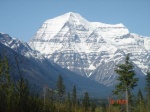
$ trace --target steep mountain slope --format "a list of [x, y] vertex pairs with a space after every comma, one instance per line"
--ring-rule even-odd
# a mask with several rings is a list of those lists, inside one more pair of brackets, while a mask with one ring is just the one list
[[8, 55], [6, 56], [8, 56], [11, 68], [11, 72], [12, 79], [18, 80], [20, 76], [19, 75], [15, 58], [17, 59], [18, 63], [21, 73], [22, 76], [28, 80], [31, 85], [32, 88], [37, 89], [40, 91], [44, 90], [42, 89], [45, 84], [52, 88], [52, 89], [56, 89], [56, 82], [59, 74], [60, 75], [61, 74], [64, 80], [64, 82], [66, 86], [66, 90], [68, 91], [72, 91], [73, 85], [76, 85], [78, 92], [78, 94], [83, 94], [83, 92], [87, 91], [93, 96], [101, 96], [101, 97], [105, 96], [105, 97], [111, 92], [109, 88], [94, 81], [87, 78], [81, 76], [70, 71], [66, 69], [61, 68], [61, 67], [54, 63], [52, 63], [47, 59], [42, 56], [39, 52], [33, 50], [29, 47], [27, 43], [22, 42], [17, 39], [11, 38], [9, 35], [0, 33], [0, 56]]
[[46, 20], [41, 27], [37, 32], [33, 38], [33, 39], [29, 41], [29, 45], [34, 49], [40, 52], [47, 58], [61, 66], [61, 67], [66, 68], [77, 73], [95, 80], [106, 85], [114, 85], [116, 80], [117, 75], [113, 71], [116, 64], [123, 62], [124, 58], [127, 53], [131, 53], [131, 59], [135, 66], [135, 70], [139, 76], [143, 76], [148, 69], [150, 65], [150, 38], [141, 36], [134, 34], [130, 33], [126, 27], [122, 23], [113, 25], [96, 22], [90, 22], [85, 19], [76, 13], [70, 12], [52, 19]]

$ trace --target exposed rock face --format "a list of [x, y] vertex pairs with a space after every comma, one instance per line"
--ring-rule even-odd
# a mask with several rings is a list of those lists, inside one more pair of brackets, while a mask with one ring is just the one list
[[[50, 60], [45, 58], [44, 56], [37, 51], [31, 49], [29, 45], [26, 43], [14, 38], [11, 38], [8, 34], [4, 34], [0, 33], [0, 58], [3, 58], [5, 55], [8, 58], [10, 67], [10, 74], [12, 78], [13, 81], [18, 81], [16, 80], [20, 79], [20, 75], [24, 78], [28, 80], [29, 83], [31, 88], [29, 89], [35, 89], [31, 91], [40, 91], [42, 94], [43, 90], [43, 88], [46, 84], [49, 88], [56, 89], [56, 83], [60, 74], [62, 75], [66, 89], [66, 91], [72, 91], [73, 86], [76, 85], [78, 93], [76, 94], [80, 95], [84, 94], [85, 91], [88, 91], [93, 97], [97, 97], [101, 96], [102, 97], [106, 97], [111, 93], [111, 89], [102, 84], [99, 83], [95, 81], [82, 76], [70, 71], [70, 70], [63, 68], [54, 63], [50, 62]], [[20, 72], [18, 72], [18, 68], [19, 66]], [[17, 62], [19, 62], [18, 63], [18, 67], [17, 65]]]
[[147, 71], [150, 66], [150, 38], [141, 36], [134, 34], [130, 33], [126, 27], [122, 24], [111, 25], [98, 22], [90, 22], [85, 19], [78, 14], [70, 12], [61, 16], [45, 21], [32, 40], [28, 43], [32, 49], [39, 51], [45, 57], [61, 66], [61, 67], [66, 68], [70, 70], [83, 76], [88, 77], [106, 85], [111, 85], [115, 84], [116, 79], [117, 75], [114, 72], [114, 68], [116, 64], [123, 62], [124, 58], [127, 53], [131, 53], [131, 59], [135, 66], [135, 70], [138, 75], [143, 75]]

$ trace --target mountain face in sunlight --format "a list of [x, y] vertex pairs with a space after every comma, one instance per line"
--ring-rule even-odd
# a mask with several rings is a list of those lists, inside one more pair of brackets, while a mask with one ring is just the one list
[[[66, 91], [72, 91], [73, 86], [76, 85], [79, 94], [83, 94], [86, 90], [87, 91], [92, 95], [90, 96], [107, 96], [111, 91], [109, 88], [104, 85], [87, 78], [84, 77], [68, 70], [68, 69], [63, 68], [47, 59], [41, 54], [38, 51], [32, 50], [28, 44], [17, 39], [13, 38], [11, 38], [8, 34], [4, 34], [0, 33], [0, 55], [2, 58], [5, 54], [8, 58], [10, 67], [10, 73], [13, 81], [14, 80], [15, 81], [19, 79], [21, 74], [22, 78], [23, 77], [28, 80], [31, 88], [29, 89], [34, 89], [38, 91], [42, 91], [44, 86], [47, 85], [51, 88], [55, 90], [56, 88], [56, 82], [58, 78], [59, 75], [61, 74], [63, 78], [65, 86], [66, 86]], [[19, 73], [18, 69], [19, 66], [20, 71], [20, 75]], [[17, 61], [18, 63], [18, 68], [17, 66]]]
[[80, 15], [76, 13], [70, 12], [52, 19], [46, 20], [40, 28], [35, 35], [28, 43], [31, 48], [38, 51], [47, 59], [57, 64], [62, 67], [81, 75], [82, 76], [89, 78], [105, 85], [110, 86], [114, 85], [116, 82], [117, 75], [114, 71], [115, 66], [119, 63], [123, 63], [125, 58], [126, 54], [130, 53], [130, 58], [133, 63], [135, 71], [138, 77], [144, 76], [150, 66], [150, 38], [131, 33], [129, 31], [122, 23], [112, 25], [98, 22], [90, 22], [85, 19]]

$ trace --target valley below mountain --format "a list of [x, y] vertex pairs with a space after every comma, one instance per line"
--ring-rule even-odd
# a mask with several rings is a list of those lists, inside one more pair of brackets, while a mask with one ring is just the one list
[[[146, 37], [138, 35], [139, 34], [130, 33], [128, 29], [121, 23], [112, 25], [98, 22], [90, 22], [85, 19], [80, 15], [76, 13], [70, 12], [52, 19], [46, 20], [42, 25], [33, 38], [28, 42], [23, 42], [15, 38], [11, 37], [7, 34], [0, 33], [0, 52], [1, 56], [7, 56], [10, 62], [11, 70], [11, 77], [15, 80], [19, 79], [20, 73], [25, 79], [27, 79], [32, 86], [42, 92], [43, 87], [46, 85], [55, 90], [56, 88], [56, 82], [59, 75], [62, 75], [67, 91], [71, 91], [73, 86], [76, 85], [77, 89], [79, 95], [87, 91], [94, 97], [106, 97], [111, 94], [111, 92], [117, 82], [117, 75], [114, 71], [117, 64], [125, 63], [123, 62], [127, 54], [130, 54], [130, 60], [133, 64], [136, 75], [139, 79], [138, 85], [140, 89], [145, 85], [144, 81], [146, 72], [150, 69], [150, 37]], [[17, 62], [21, 72], [21, 73], [18, 72]], [[16, 63], [16, 59], [18, 60]]]
[[43, 87], [47, 86], [53, 90], [55, 91], [56, 89], [56, 83], [58, 79], [58, 77], [60, 74], [63, 78], [66, 90], [67, 91], [72, 91], [73, 86], [76, 86], [78, 92], [78, 96], [82, 96], [85, 91], [89, 92], [89, 94], [93, 97], [107, 97], [107, 95], [111, 93], [111, 88], [109, 88], [104, 85], [82, 76], [71, 71], [67, 69], [63, 68], [47, 59], [41, 54], [38, 51], [32, 50], [28, 44], [19, 40], [15, 38], [11, 38], [8, 34], [4, 34], [0, 33], [0, 54], [1, 58], [8, 57], [10, 69], [10, 73], [12, 81], [15, 82], [19, 80], [21, 76], [22, 77], [27, 80], [28, 80], [31, 91], [39, 92], [42, 96], [43, 92]]

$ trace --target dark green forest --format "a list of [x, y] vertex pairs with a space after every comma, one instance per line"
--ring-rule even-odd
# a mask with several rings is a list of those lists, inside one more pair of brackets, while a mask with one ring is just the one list
[[[124, 64], [120, 64], [116, 66], [115, 72], [119, 75], [117, 80], [120, 82], [115, 86], [114, 92], [113, 90], [112, 94], [113, 93], [115, 97], [106, 99], [96, 99], [90, 98], [90, 96], [87, 92], [83, 93], [83, 97], [78, 97], [77, 93], [77, 89], [75, 85], [72, 87], [72, 91], [67, 92], [65, 88], [68, 85], [64, 85], [62, 76], [60, 74], [56, 83], [56, 89], [54, 90], [49, 87], [45, 84], [44, 86], [43, 84], [43, 90], [42, 94], [39, 93], [32, 90], [31, 90], [29, 82], [25, 79], [22, 77], [16, 58], [17, 69], [19, 73], [19, 79], [17, 80], [14, 78], [10, 76], [10, 67], [8, 58], [6, 56], [0, 57], [0, 112], [149, 112], [150, 108], [150, 72], [147, 72], [146, 79], [145, 77], [146, 84], [142, 91], [140, 88], [137, 94], [134, 94], [130, 91], [136, 87], [137, 85], [138, 80], [135, 76], [132, 63], [130, 63], [129, 58], [127, 54], [126, 59]], [[117, 102], [116, 103], [117, 99], [125, 99], [121, 101], [127, 101], [123, 103], [119, 102]], [[143, 91], [146, 93], [146, 96], [143, 96]], [[114, 101], [115, 102], [110, 102], [110, 101]]]

